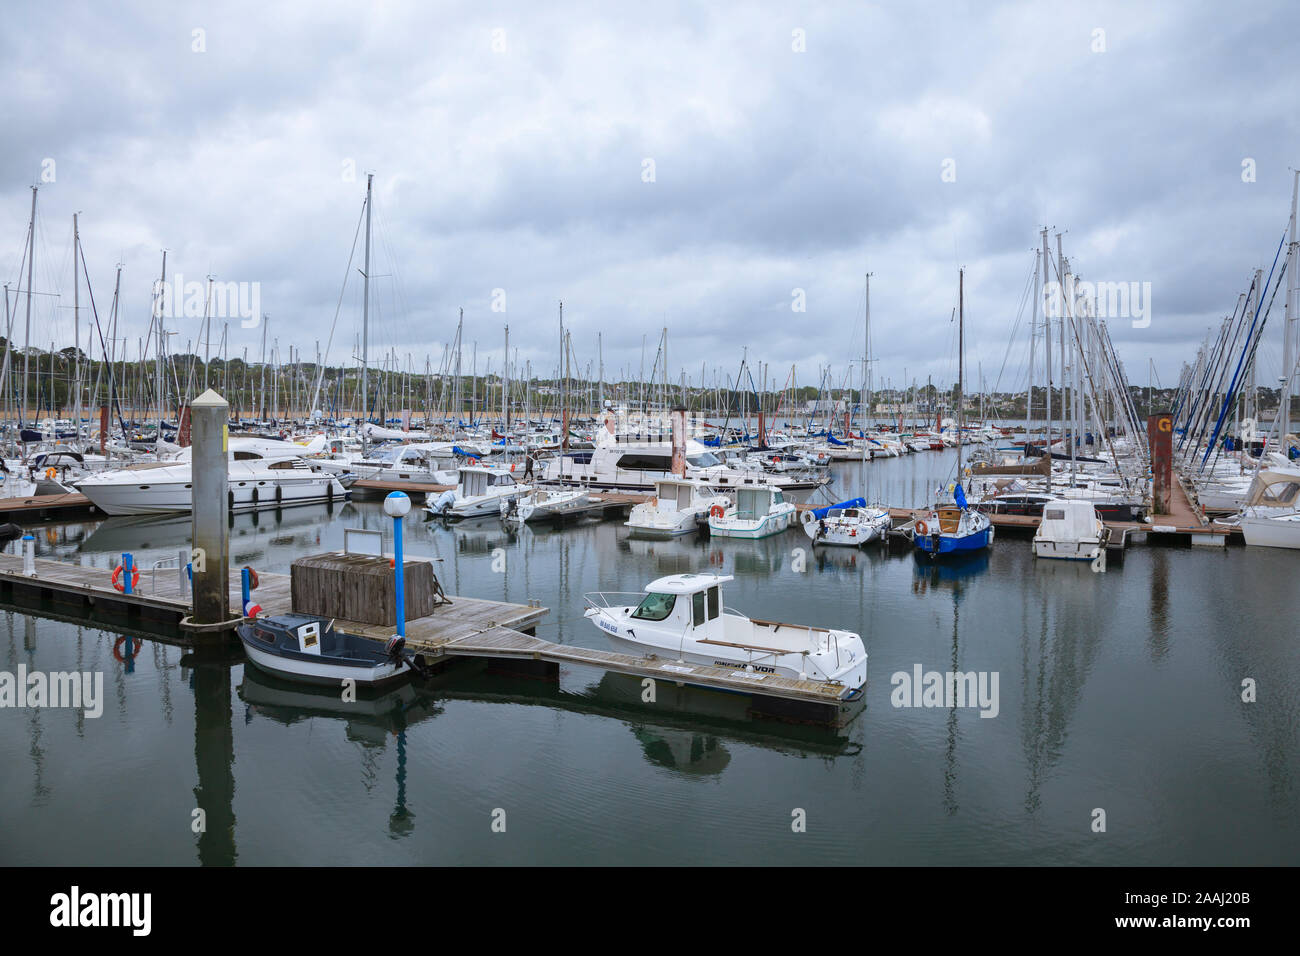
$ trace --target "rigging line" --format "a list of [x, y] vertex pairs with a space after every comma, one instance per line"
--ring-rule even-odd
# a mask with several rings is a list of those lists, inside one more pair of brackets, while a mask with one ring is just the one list
[[[97, 310], [93, 296], [93, 292], [86, 267], [83, 244], [80, 250], [80, 256], [82, 267], [85, 273], [86, 285], [95, 327], [99, 337], [102, 353], [107, 361], [108, 352], [105, 344]], [[110, 400], [117, 414], [122, 433], [123, 440], [127, 441], [127, 429], [121, 409], [116, 387], [115, 371], [112, 363], [108, 363], [109, 392]]]
[[[1250, 347], [1252, 338], [1255, 334], [1255, 326], [1258, 321], [1263, 297], [1261, 293], [1254, 317], [1235, 370], [1212, 436], [1204, 454], [1199, 471], [1203, 469], [1209, 456], [1211, 446], [1217, 441], [1233, 395], [1236, 391], [1241, 370], [1246, 357], [1246, 350]], [[1284, 231], [1269, 274], [1264, 286], [1265, 291], [1272, 282], [1273, 275], [1276, 270], [1277, 262], [1287, 238], [1287, 233]], [[1269, 314], [1265, 311], [1264, 321], [1265, 325]], [[1263, 328], [1262, 324], [1258, 330], [1262, 336]], [[1270, 298], [1269, 306], [1271, 311], [1272, 300]], [[1274, 288], [1274, 298], [1278, 291]], [[1290, 260], [1290, 251], [1286, 260]], [[1279, 286], [1282, 279], [1279, 275]]]
[[[362, 200], [362, 214], [359, 216], [341, 290], [336, 307], [336, 312], [331, 327], [325, 351], [321, 358], [321, 366], [319, 370], [312, 405], [313, 409], [317, 406], [325, 368], [328, 363], [328, 358], [345, 294], [354, 258], [362, 221], [364, 219], [366, 200]], [[257, 321], [261, 322], [260, 315]]]
[[993, 392], [997, 392], [1010, 355], [1011, 348], [1014, 341], [1021, 321], [1023, 317], [1025, 305], [1030, 295], [1030, 291], [1033, 281], [1033, 272], [1027, 277], [1017, 315], [1000, 370], [994, 384]]

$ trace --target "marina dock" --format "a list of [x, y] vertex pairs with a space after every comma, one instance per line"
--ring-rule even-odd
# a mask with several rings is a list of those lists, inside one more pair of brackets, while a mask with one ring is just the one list
[[64, 517], [94, 511], [94, 506], [86, 496], [77, 493], [42, 495], [0, 499], [0, 519], [13, 521], [34, 520], [43, 520], [54, 517]]
[[[450, 595], [451, 604], [439, 607], [433, 614], [406, 622], [407, 646], [421, 662], [436, 667], [459, 658], [487, 659], [500, 669], [527, 676], [558, 680], [560, 665], [580, 665], [636, 677], [751, 695], [754, 714], [831, 725], [842, 724], [857, 698], [841, 686], [748, 671], [739, 666], [707, 666], [549, 642], [530, 633], [548, 612], [547, 608]], [[191, 614], [191, 600], [177, 567], [142, 570], [136, 593], [126, 594], [113, 589], [110, 570], [36, 558], [34, 576], [26, 575], [22, 556], [0, 553], [0, 600], [65, 618], [72, 611], [93, 610], [107, 624], [154, 623], [147, 636], [186, 646], [192, 642], [180, 625]], [[252, 598], [268, 615], [292, 612], [289, 574], [263, 573]], [[384, 643], [397, 632], [394, 628], [337, 619], [336, 628]], [[240, 570], [231, 570], [231, 607], [242, 603]], [[177, 628], [174, 638], [158, 632], [157, 626]]]

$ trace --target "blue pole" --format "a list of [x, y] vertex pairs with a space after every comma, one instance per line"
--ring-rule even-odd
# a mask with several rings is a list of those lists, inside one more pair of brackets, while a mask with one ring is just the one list
[[402, 637], [406, 637], [404, 597], [404, 572], [403, 549], [402, 516], [394, 516], [395, 547], [395, 573], [397, 634]]
[[123, 553], [123, 583], [124, 593], [129, 595], [133, 593], [132, 584], [132, 574], [134, 566], [132, 553]]
[[251, 598], [250, 576], [248, 567], [241, 570], [241, 592], [242, 598], [241, 611], [246, 617]]

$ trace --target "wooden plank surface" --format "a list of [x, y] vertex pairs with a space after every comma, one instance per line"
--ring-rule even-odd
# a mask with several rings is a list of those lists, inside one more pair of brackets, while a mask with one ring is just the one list
[[13, 513], [36, 512], [47, 510], [70, 510], [91, 508], [90, 499], [79, 493], [67, 493], [65, 494], [41, 495], [25, 497], [0, 498], [0, 513]]

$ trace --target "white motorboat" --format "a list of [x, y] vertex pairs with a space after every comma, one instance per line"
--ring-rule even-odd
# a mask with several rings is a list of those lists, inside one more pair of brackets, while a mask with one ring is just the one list
[[532, 491], [531, 485], [517, 483], [510, 470], [481, 466], [463, 466], [458, 471], [458, 480], [455, 488], [441, 493], [431, 492], [426, 497], [426, 512], [450, 519], [500, 515], [503, 502], [515, 499]]
[[785, 501], [781, 490], [771, 485], [761, 485], [735, 488], [735, 505], [718, 515], [716, 508], [710, 510], [708, 524], [711, 534], [716, 536], [754, 539], [767, 537], [786, 531], [795, 519], [796, 509], [794, 504]]
[[1097, 510], [1089, 501], [1078, 499], [1063, 499], [1048, 502], [1043, 508], [1041, 521], [1033, 539], [1033, 550], [1036, 557], [1045, 558], [1092, 561], [1103, 553], [1110, 533]]
[[726, 496], [714, 493], [706, 483], [698, 480], [673, 478], [656, 480], [654, 496], [651, 500], [634, 506], [625, 525], [635, 536], [665, 538], [688, 533], [697, 530], [699, 519], [715, 508], [724, 513], [731, 505], [731, 499]]
[[527, 493], [513, 498], [501, 498], [499, 507], [503, 520], [514, 524], [537, 523], [552, 521], [556, 522], [590, 513], [594, 504], [600, 501], [583, 490], [536, 488]]
[[814, 545], [830, 545], [859, 547], [876, 540], [882, 540], [893, 526], [889, 512], [883, 509], [868, 507], [864, 498], [858, 498], [824, 508], [804, 510], [801, 517], [803, 529]]
[[[339, 475], [316, 471], [299, 456], [305, 447], [288, 442], [236, 437], [228, 440], [228, 485], [229, 507], [232, 512], [252, 511], [331, 501], [347, 497], [347, 490]], [[191, 448], [185, 448], [173, 459], [138, 464], [88, 475], [76, 483], [77, 490], [108, 515], [131, 515], [192, 511], [192, 473]]]
[[[588, 594], [585, 616], [604, 632], [612, 645], [622, 652], [708, 666], [743, 667], [748, 672], [843, 684], [846, 696], [865, 685], [867, 674], [867, 654], [861, 636], [849, 631], [752, 619], [724, 607], [720, 585], [733, 580], [733, 576], [686, 572], [651, 581], [643, 595]], [[611, 598], [636, 597], [635, 603], [611, 602]]]
[[408, 481], [415, 483], [454, 484], [457, 480], [457, 459], [451, 443], [411, 443], [374, 449], [367, 455], [348, 462], [348, 468], [360, 479], [382, 479], [387, 482]]
[[[134, 515], [192, 511], [192, 465], [190, 461], [145, 463], [91, 475], [77, 483], [77, 489], [108, 515]], [[277, 461], [232, 461], [228, 463], [229, 508], [232, 512], [255, 511], [330, 501], [346, 497], [347, 491], [336, 476], [316, 472], [299, 460], [288, 459]]]

